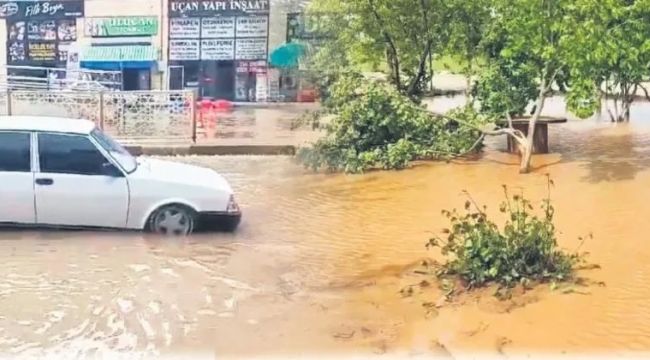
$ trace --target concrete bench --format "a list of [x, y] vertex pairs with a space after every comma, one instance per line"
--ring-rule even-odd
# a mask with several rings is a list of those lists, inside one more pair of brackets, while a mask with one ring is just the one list
[[[549, 153], [548, 130], [548, 125], [551, 124], [567, 123], [567, 118], [540, 117], [535, 126], [535, 132], [533, 140], [533, 154], [544, 154]], [[530, 117], [524, 117], [522, 118], [513, 118], [513, 126], [515, 129], [520, 131], [527, 137]], [[508, 152], [517, 154], [520, 153], [517, 141], [510, 136], [507, 136], [507, 142]], [[507, 125], [507, 121], [499, 122], [499, 125]]]

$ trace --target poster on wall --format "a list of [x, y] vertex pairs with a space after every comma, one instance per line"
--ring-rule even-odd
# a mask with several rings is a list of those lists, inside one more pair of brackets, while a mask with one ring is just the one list
[[8, 59], [10, 63], [18, 62], [22, 62], [26, 60], [25, 43], [23, 42], [14, 41], [9, 43], [7, 49]]
[[12, 24], [7, 24], [9, 28], [8, 33], [8, 37], [9, 41], [24, 41], [25, 39], [26, 27], [26, 23], [24, 21], [20, 21]]
[[68, 52], [70, 48], [71, 44], [72, 43], [66, 42], [60, 42], [57, 47], [58, 59], [58, 61], [62, 63], [66, 63], [68, 59]]
[[169, 45], [169, 56], [170, 60], [175, 60], [179, 61], [188, 60], [199, 60], [200, 54], [199, 40], [170, 40]]
[[75, 80], [79, 79], [80, 61], [80, 57], [79, 55], [80, 49], [79, 45], [75, 42], [74, 42], [67, 46], [66, 57], [66, 74], [65, 78], [69, 80]]
[[256, 88], [255, 97], [257, 101], [267, 101], [269, 94], [267, 80], [267, 74], [263, 73], [257, 73], [256, 76]]
[[217, 17], [215, 18], [202, 18], [201, 23], [201, 38], [234, 38], [235, 34], [235, 17]]
[[200, 38], [201, 30], [201, 23], [199, 18], [191, 18], [187, 19], [171, 19], [170, 22], [169, 38], [187, 38], [196, 39]]
[[238, 17], [236, 27], [236, 38], [245, 37], [266, 37], [268, 33], [268, 16], [247, 16], [245, 17]]
[[201, 60], [234, 60], [234, 49], [235, 47], [233, 39], [205, 39], [201, 41]]
[[56, 28], [56, 24], [55, 20], [47, 20], [45, 21], [31, 21], [27, 23], [28, 40], [47, 41], [52, 41], [56, 40], [57, 34]]
[[57, 28], [57, 37], [59, 41], [63, 41], [68, 42], [76, 41], [77, 37], [77, 29], [76, 20], [72, 19], [68, 19], [64, 20], [59, 20]]
[[28, 45], [27, 53], [29, 61], [40, 62], [52, 62], [58, 60], [56, 43], [52, 42], [29, 42]]
[[248, 38], [246, 39], [237, 39], [236, 43], [235, 52], [235, 59], [240, 60], [251, 60], [266, 59], [267, 55], [267, 38]]

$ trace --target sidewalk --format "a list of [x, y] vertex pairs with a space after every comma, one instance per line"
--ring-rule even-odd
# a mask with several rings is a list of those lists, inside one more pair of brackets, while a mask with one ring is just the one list
[[318, 109], [319, 105], [311, 103], [285, 103], [272, 106], [256, 105], [237, 107], [230, 113], [217, 113], [197, 119], [197, 138], [195, 142], [179, 140], [157, 139], [136, 140], [123, 139], [122, 143], [134, 154], [155, 155], [278, 155], [293, 155], [297, 148], [315, 141], [321, 136], [321, 132], [315, 131], [308, 126], [299, 126], [296, 120], [306, 112]]

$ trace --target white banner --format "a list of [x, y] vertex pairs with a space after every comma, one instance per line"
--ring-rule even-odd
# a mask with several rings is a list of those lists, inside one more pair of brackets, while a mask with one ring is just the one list
[[232, 39], [205, 39], [201, 41], [201, 60], [234, 60], [234, 55], [235, 41]]
[[247, 39], [237, 39], [236, 43], [235, 56], [236, 60], [257, 60], [266, 59], [267, 55], [267, 38], [249, 38]]
[[169, 38], [187, 38], [198, 39], [201, 33], [200, 29], [201, 21], [199, 18], [189, 18], [185, 19], [179, 18], [174, 18], [170, 22]]
[[214, 18], [202, 18], [201, 23], [201, 38], [234, 38], [235, 34], [235, 17], [216, 17]]
[[169, 45], [169, 56], [170, 60], [199, 60], [200, 54], [199, 40], [170, 40]]
[[244, 17], [238, 17], [237, 19], [236, 34], [237, 38], [244, 37], [266, 37], [268, 33], [268, 16], [246, 16]]

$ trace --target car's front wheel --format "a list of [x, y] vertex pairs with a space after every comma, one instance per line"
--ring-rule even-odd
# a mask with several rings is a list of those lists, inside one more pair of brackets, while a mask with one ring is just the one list
[[151, 217], [148, 226], [149, 230], [154, 233], [171, 236], [185, 236], [191, 234], [194, 229], [196, 222], [196, 215], [193, 210], [181, 205], [169, 205], [159, 208]]

